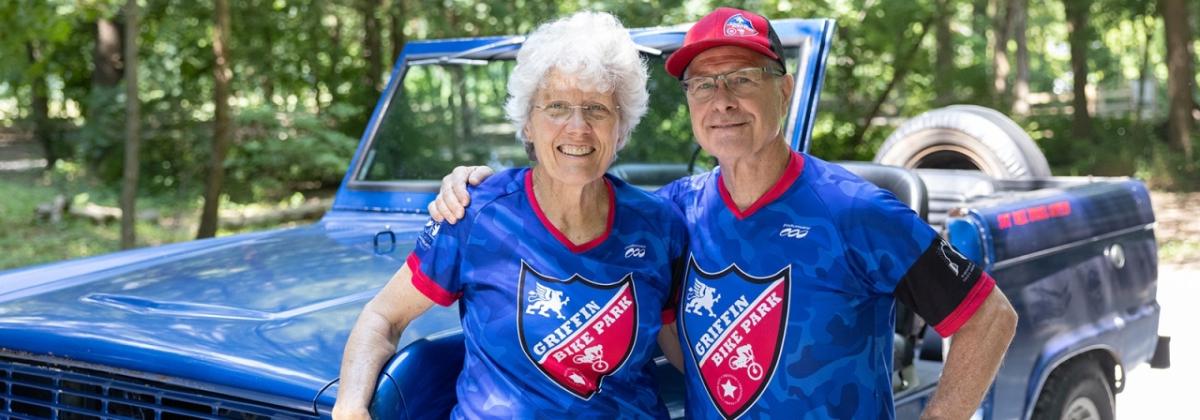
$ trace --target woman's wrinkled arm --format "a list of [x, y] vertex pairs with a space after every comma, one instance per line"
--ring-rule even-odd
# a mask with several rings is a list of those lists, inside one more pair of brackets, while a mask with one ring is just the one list
[[426, 311], [434, 302], [416, 289], [412, 282], [412, 272], [405, 264], [372, 300], [368, 302], [359, 316], [346, 343], [340, 369], [339, 389], [333, 415], [336, 420], [369, 418], [368, 409], [383, 364], [395, 353], [398, 340], [410, 321]]

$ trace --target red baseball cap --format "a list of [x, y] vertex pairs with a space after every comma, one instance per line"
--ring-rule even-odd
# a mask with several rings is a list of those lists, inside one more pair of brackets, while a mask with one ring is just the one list
[[784, 63], [783, 48], [778, 36], [766, 18], [762, 16], [748, 11], [726, 7], [721, 7], [702, 18], [686, 33], [682, 47], [670, 55], [666, 62], [666, 72], [678, 78], [682, 78], [685, 69], [696, 56], [708, 49], [720, 46], [736, 46], [746, 48], [759, 53], [777, 61], [786, 70]]

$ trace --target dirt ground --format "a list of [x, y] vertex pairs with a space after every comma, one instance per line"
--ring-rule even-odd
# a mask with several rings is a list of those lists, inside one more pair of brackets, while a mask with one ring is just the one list
[[0, 180], [17, 181], [26, 181], [36, 178], [47, 163], [43, 157], [42, 148], [25, 133], [23, 133], [0, 129]]
[[1177, 266], [1181, 268], [1200, 269], [1200, 193], [1173, 193], [1156, 191], [1151, 193], [1151, 199], [1157, 223], [1155, 230], [1160, 252], [1160, 264]]

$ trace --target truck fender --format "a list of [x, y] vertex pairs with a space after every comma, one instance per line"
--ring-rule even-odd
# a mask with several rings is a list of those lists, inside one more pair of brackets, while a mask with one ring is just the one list
[[1070, 363], [1092, 361], [1101, 364], [1100, 369], [1104, 373], [1113, 394], [1119, 393], [1124, 387], [1124, 368], [1114, 350], [1107, 345], [1097, 344], [1073, 349], [1060, 349], [1053, 353], [1043, 353], [1044, 357], [1036, 363], [1030, 381], [1025, 400], [1024, 419], [1031, 419], [1038, 400], [1048, 379], [1059, 370]]

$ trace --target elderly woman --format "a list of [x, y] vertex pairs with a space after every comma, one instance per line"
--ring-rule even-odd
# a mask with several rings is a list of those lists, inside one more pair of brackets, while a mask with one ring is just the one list
[[465, 310], [462, 321], [466, 352], [463, 370], [458, 378], [454, 417], [555, 418], [586, 414], [643, 417], [666, 416], [651, 374], [654, 345], [664, 323], [675, 322], [669, 299], [672, 282], [671, 263], [681, 258], [685, 232], [679, 215], [669, 203], [604, 174], [647, 108], [646, 70], [627, 32], [612, 15], [583, 12], [539, 27], [524, 43], [509, 81], [506, 111], [535, 165], [498, 173], [472, 191], [474, 203], [457, 225], [429, 223], [406, 263], [361, 313], [347, 343], [341, 368], [341, 382], [334, 414], [337, 418], [364, 418], [379, 371], [408, 323], [435, 303], [448, 306], [460, 299]]

